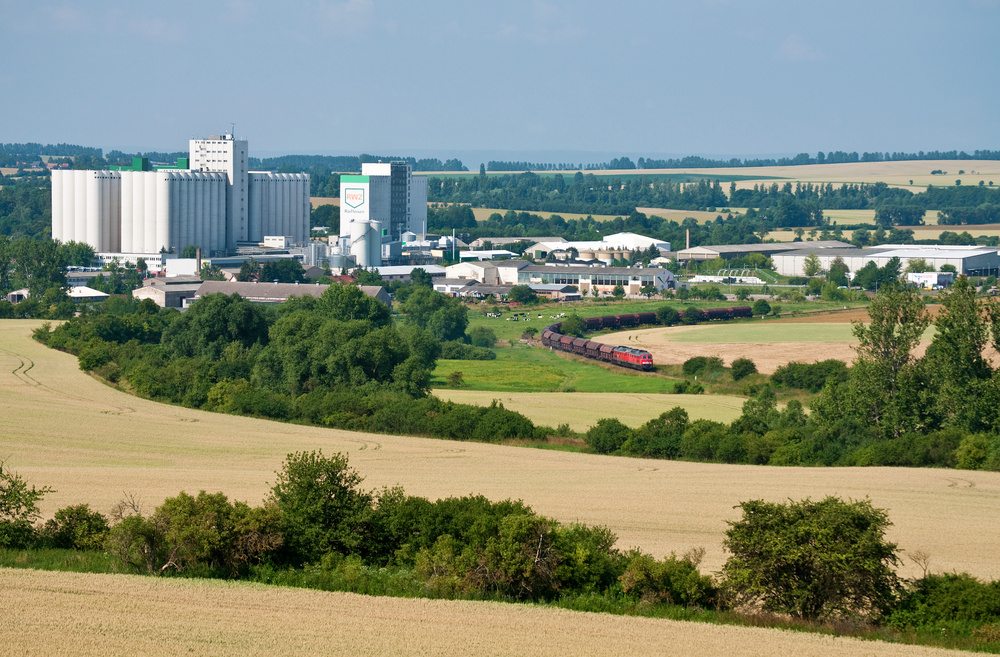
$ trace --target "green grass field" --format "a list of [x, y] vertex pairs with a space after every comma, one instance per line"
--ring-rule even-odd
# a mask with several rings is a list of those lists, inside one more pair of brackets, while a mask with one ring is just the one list
[[[668, 305], [681, 312], [688, 307], [707, 308], [751, 305], [750, 303], [737, 301], [711, 302], [666, 300], [662, 299], [612, 301], [603, 299], [564, 303], [548, 303], [533, 307], [510, 308], [502, 305], [498, 308], [504, 315], [498, 319], [484, 316], [492, 307], [485, 305], [470, 307], [468, 330], [482, 325], [493, 330], [499, 340], [518, 341], [525, 330], [532, 327], [541, 332], [546, 326], [557, 321], [553, 316], [561, 313], [576, 314], [584, 318], [598, 316], [645, 312], [654, 312], [663, 305]], [[856, 302], [840, 303], [818, 301], [798, 304], [775, 301], [771, 303], [782, 305], [782, 315], [795, 312], [818, 312], [842, 309], [845, 305], [849, 307], [864, 307], [865, 304]], [[507, 321], [514, 312], [527, 312], [530, 321]], [[748, 322], [741, 322], [734, 326], [745, 326]]]
[[461, 389], [472, 391], [565, 392], [669, 393], [673, 390], [674, 380], [618, 368], [604, 367], [589, 361], [566, 358], [539, 347], [518, 346], [508, 348], [496, 348], [497, 360], [490, 361], [439, 360], [433, 374], [432, 387], [446, 388], [448, 375], [456, 371], [462, 372], [464, 383]]

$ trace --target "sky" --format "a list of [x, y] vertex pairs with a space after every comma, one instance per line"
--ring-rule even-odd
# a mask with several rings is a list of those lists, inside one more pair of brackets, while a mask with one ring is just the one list
[[550, 162], [592, 162], [616, 156], [762, 156], [824, 151], [1000, 150], [1000, 0], [897, 1], [721, 0], [656, 1], [512, 0], [503, 2], [350, 0], [262, 1], [247, 0], [38, 2], [0, 0], [0, 142], [68, 143], [129, 151], [186, 151], [188, 139], [234, 130], [256, 156], [290, 153], [362, 153], [446, 157], [465, 155], [467, 164], [493, 158]]

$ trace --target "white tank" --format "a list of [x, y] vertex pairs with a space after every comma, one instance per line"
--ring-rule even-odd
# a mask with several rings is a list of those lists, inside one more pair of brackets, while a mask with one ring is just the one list
[[351, 238], [350, 255], [354, 256], [359, 267], [369, 267], [369, 245], [368, 232], [370, 228], [369, 222], [361, 220], [357, 220], [350, 223]]

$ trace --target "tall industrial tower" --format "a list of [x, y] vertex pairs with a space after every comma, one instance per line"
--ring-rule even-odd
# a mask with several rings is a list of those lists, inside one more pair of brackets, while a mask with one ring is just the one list
[[192, 171], [221, 172], [226, 173], [228, 178], [226, 231], [227, 239], [226, 249], [236, 249], [238, 242], [246, 242], [249, 238], [248, 213], [248, 142], [244, 140], [236, 140], [233, 134], [225, 134], [210, 137], [206, 139], [194, 139], [189, 141], [190, 167]]

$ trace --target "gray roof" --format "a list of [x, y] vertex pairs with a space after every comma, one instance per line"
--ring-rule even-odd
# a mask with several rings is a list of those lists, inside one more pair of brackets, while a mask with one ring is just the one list
[[[238, 294], [245, 299], [256, 302], [282, 303], [292, 296], [308, 296], [319, 297], [330, 286], [322, 284], [268, 283], [258, 282], [242, 282], [206, 281], [198, 289], [197, 298], [213, 293], [232, 294]], [[378, 291], [385, 291], [381, 286], [359, 286], [367, 296], [378, 297]]]
[[552, 266], [546, 265], [532, 265], [521, 270], [527, 273], [597, 273], [624, 275], [640, 275], [644, 273], [651, 273], [655, 274], [664, 271], [662, 268], [646, 267], [648, 268], [630, 267], [613, 267], [574, 265], [562, 266], [556, 265]]
[[828, 241], [794, 242], [729, 245], [701, 245], [678, 251], [679, 256], [692, 252], [712, 251], [721, 254], [761, 253], [782, 252], [799, 250], [807, 246], [811, 249], [854, 248], [849, 243], [833, 240]]

